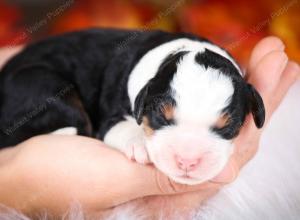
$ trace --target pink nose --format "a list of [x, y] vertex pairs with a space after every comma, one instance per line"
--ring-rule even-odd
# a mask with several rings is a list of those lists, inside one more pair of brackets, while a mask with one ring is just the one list
[[182, 158], [181, 156], [175, 155], [175, 157], [176, 163], [178, 168], [185, 171], [192, 171], [196, 169], [199, 165], [201, 160], [201, 158], [191, 158], [193, 159]]

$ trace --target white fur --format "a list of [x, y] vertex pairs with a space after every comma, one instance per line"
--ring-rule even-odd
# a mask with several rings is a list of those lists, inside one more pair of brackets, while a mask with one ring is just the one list
[[127, 115], [126, 120], [125, 120], [118, 123], [111, 128], [106, 134], [104, 138], [104, 142], [108, 145], [123, 152], [128, 158], [144, 164], [149, 162], [148, 158], [148, 154], [145, 148], [144, 134], [142, 127], [137, 124], [135, 119]]
[[[232, 146], [231, 142], [219, 138], [210, 133], [205, 129], [189, 126], [173, 126], [156, 132], [153, 136], [146, 141], [146, 146], [151, 160], [155, 165], [159, 169], [175, 181], [184, 184], [198, 184], [210, 179], [217, 175], [224, 167], [228, 159], [232, 152]], [[198, 158], [201, 160], [201, 164], [195, 170], [187, 172], [178, 168], [175, 159], [175, 155], [179, 155], [184, 158]], [[189, 178], [184, 177], [188, 174]]]
[[231, 97], [234, 91], [232, 80], [227, 76], [219, 72], [218, 70], [210, 68], [206, 69], [202, 66], [196, 63], [195, 58], [197, 51], [186, 55], [178, 65], [177, 73], [175, 74], [171, 84], [171, 87], [174, 92], [176, 107], [175, 117], [178, 124], [185, 123], [199, 123], [203, 126], [211, 126], [218, 117], [223, 109], [228, 106]]
[[57, 135], [77, 135], [77, 128], [73, 127], [65, 127], [67, 128], [62, 128], [55, 131], [50, 134]]

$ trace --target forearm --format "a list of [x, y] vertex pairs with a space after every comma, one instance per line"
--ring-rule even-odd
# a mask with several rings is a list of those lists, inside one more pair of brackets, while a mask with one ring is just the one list
[[[129, 161], [123, 155], [118, 152], [108, 148], [103, 144], [100, 141], [82, 137], [63, 137], [41, 136], [30, 140], [8, 150], [2, 150], [0, 158], [1, 163], [0, 170], [0, 203], [20, 210], [27, 214], [35, 213], [39, 210], [47, 210], [58, 215], [64, 213], [73, 202], [80, 202], [83, 207], [87, 210], [94, 211], [99, 211], [130, 200], [149, 194], [157, 193], [149, 191], [145, 192], [144, 188], [152, 188], [146, 184], [155, 185], [155, 178], [150, 177], [144, 166]], [[136, 192], [128, 195], [129, 190]], [[120, 166], [124, 171], [120, 171]], [[107, 172], [112, 172], [108, 176]], [[146, 177], [150, 181], [145, 181]]]
[[34, 191], [28, 182], [32, 182], [32, 187], [36, 182], [36, 181], [31, 172], [24, 173], [26, 168], [26, 164], [22, 164], [18, 162], [18, 158], [22, 152], [23, 145], [21, 143], [19, 146], [7, 148], [0, 150], [0, 204], [22, 211], [23, 211], [29, 215], [34, 208], [35, 200], [37, 199], [38, 189]]

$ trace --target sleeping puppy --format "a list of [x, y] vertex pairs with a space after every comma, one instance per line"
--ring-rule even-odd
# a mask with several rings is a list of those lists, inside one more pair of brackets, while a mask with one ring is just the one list
[[263, 102], [257, 91], [243, 79], [242, 72], [231, 56], [224, 50], [204, 39], [185, 33], [172, 34], [160, 31], [149, 31], [145, 32], [109, 29], [93, 29], [50, 38], [29, 46], [5, 65], [0, 75], [0, 148], [15, 145], [33, 136], [53, 132], [61, 134], [75, 134], [95, 137], [126, 154], [129, 158], [141, 163], [150, 162], [176, 182], [186, 184], [199, 184], [216, 176], [224, 167], [233, 150], [233, 140], [238, 134], [248, 113], [252, 113], [256, 126], [260, 129], [264, 123], [265, 114]]

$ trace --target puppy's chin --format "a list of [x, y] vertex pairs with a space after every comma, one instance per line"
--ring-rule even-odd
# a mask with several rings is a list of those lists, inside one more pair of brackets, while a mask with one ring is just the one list
[[[180, 170], [174, 166], [173, 167], [172, 161], [165, 160], [161, 159], [151, 159], [153, 163], [157, 168], [158, 169], [166, 175], [172, 180], [180, 184], [195, 185], [203, 183], [217, 176], [223, 170], [225, 166], [228, 161], [230, 155], [223, 155], [215, 158], [213, 165], [209, 162], [211, 161], [203, 161], [203, 167], [200, 167], [194, 171], [190, 172], [187, 174]], [[154, 158], [151, 155], [150, 153], [150, 158]]]
[[[191, 174], [187, 176], [183, 175], [178, 175], [178, 176], [170, 174], [169, 174], [166, 172], [164, 172], [170, 179], [178, 183], [183, 184], [190, 185], [194, 185], [201, 184], [210, 180], [218, 175], [224, 168], [228, 160], [229, 159], [225, 157], [221, 159], [211, 168], [206, 170], [202, 170], [201, 172], [191, 173]], [[153, 163], [160, 169], [155, 163], [155, 162]], [[170, 172], [173, 173], [175, 172]]]
[[[178, 151], [180, 150], [169, 142], [167, 143], [165, 137], [163, 142], [158, 140], [158, 137], [155, 137], [150, 140], [146, 141], [146, 146], [150, 159], [156, 167], [158, 169], [165, 174], [171, 179], [176, 182], [181, 184], [194, 185], [203, 183], [217, 176], [223, 170], [231, 155], [233, 151], [233, 146], [232, 142], [220, 139], [216, 140], [214, 144], [208, 145], [205, 147], [200, 147], [187, 149], [183, 151]], [[185, 157], [186, 156], [192, 158], [196, 155], [201, 155], [199, 164], [193, 169], [188, 171], [181, 168], [174, 157], [174, 152], [178, 155]], [[179, 141], [171, 142], [177, 144], [181, 142]]]

